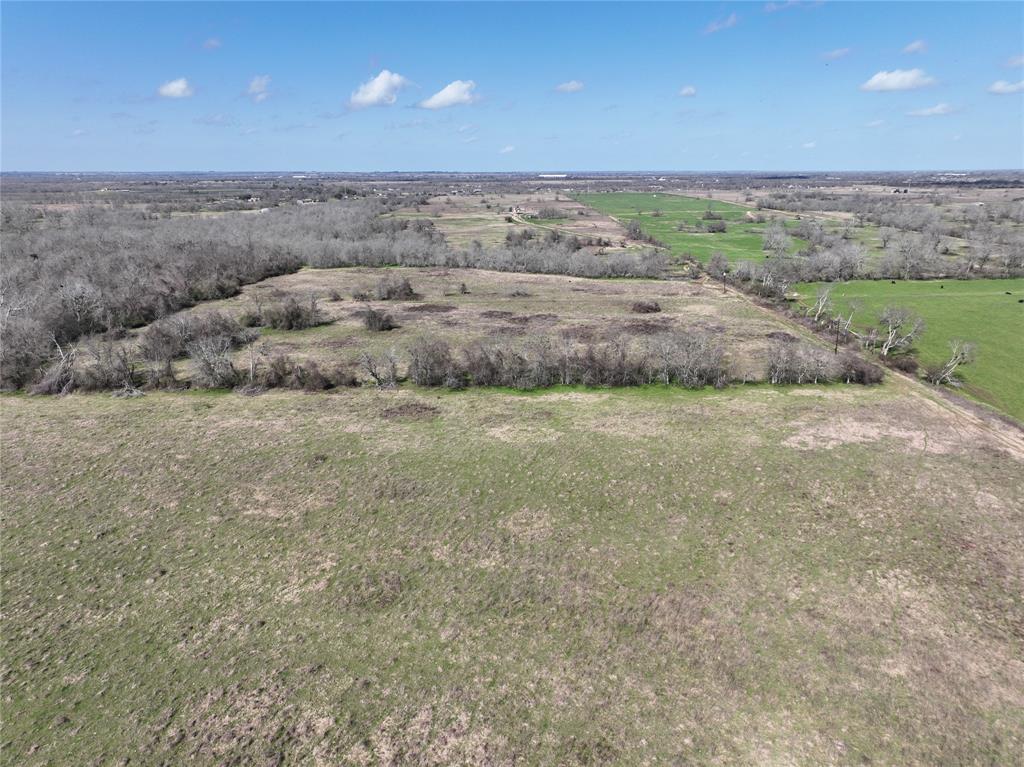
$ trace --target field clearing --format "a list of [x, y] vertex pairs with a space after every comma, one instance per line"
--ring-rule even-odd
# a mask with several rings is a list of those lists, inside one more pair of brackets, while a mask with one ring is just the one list
[[1024, 607], [1024, 455], [1017, 437], [921, 394], [918, 386], [899, 380], [883, 388], [556, 391], [524, 396], [478, 390], [463, 392], [345, 390], [317, 395], [278, 392], [253, 398], [207, 393], [157, 393], [129, 402], [104, 396], [0, 397], [4, 424], [4, 764], [107, 763], [314, 763], [631, 764], [693, 761], [712, 764], [1012, 763], [1024, 747]]
[[[855, 281], [835, 285], [832, 296], [838, 308], [845, 312], [854, 301], [859, 307], [854, 323], [865, 327], [871, 325], [885, 307], [892, 305], [909, 308], [924, 318], [927, 328], [917, 345], [922, 364], [937, 364], [948, 358], [950, 339], [972, 340], [977, 346], [977, 361], [962, 368], [963, 392], [1024, 422], [1024, 305], [1018, 301], [1024, 297], [1024, 279], [981, 279], [967, 281], [948, 280], [940, 281]], [[813, 300], [820, 284], [803, 284], [796, 287], [806, 300]]]
[[[610, 218], [555, 192], [545, 191], [528, 194], [449, 195], [431, 197], [428, 202], [399, 210], [390, 215], [406, 218], [428, 218], [454, 247], [467, 247], [476, 239], [486, 246], [503, 245], [509, 232], [530, 228], [540, 235], [553, 228], [565, 234], [610, 240], [616, 248], [627, 239], [622, 226]], [[558, 210], [564, 215], [557, 219], [530, 219], [543, 208]], [[514, 217], [513, 221], [507, 221], [506, 217]]]
[[[725, 347], [731, 372], [740, 380], [759, 380], [764, 376], [765, 358], [774, 334], [800, 332], [754, 307], [748, 300], [711, 283], [625, 279], [597, 279], [475, 270], [416, 268], [343, 268], [335, 269], [306, 269], [244, 287], [238, 296], [189, 309], [190, 314], [218, 310], [237, 316], [260, 301], [266, 304], [290, 295], [303, 302], [312, 294], [324, 298], [336, 290], [343, 299], [320, 301], [327, 323], [310, 329], [281, 331], [262, 329], [258, 346], [268, 354], [283, 353], [328, 364], [341, 362], [354, 367], [362, 350], [380, 353], [392, 348], [403, 352], [420, 337], [441, 338], [456, 348], [480, 341], [510, 340], [524, 343], [539, 336], [585, 342], [613, 341], [623, 335], [639, 339], [673, 331], [702, 332], [714, 335]], [[387, 332], [370, 332], [363, 327], [364, 302], [351, 299], [354, 292], [370, 291], [383, 277], [407, 278], [420, 297], [407, 301], [368, 301], [373, 308], [390, 313], [401, 327]], [[632, 304], [643, 299], [658, 302], [663, 311], [643, 316], [631, 311]], [[242, 349], [235, 356], [243, 368], [249, 351]], [[178, 364], [181, 375], [187, 375], [187, 362]], [[462, 284], [469, 292], [460, 294]]]
[[[715, 199], [687, 197], [672, 194], [628, 193], [581, 194], [576, 197], [582, 203], [600, 212], [621, 221], [638, 220], [644, 232], [666, 244], [674, 255], [688, 255], [706, 263], [715, 252], [721, 252], [732, 262], [747, 260], [760, 261], [766, 257], [762, 247], [762, 234], [767, 226], [751, 219], [757, 212], [751, 208]], [[708, 210], [720, 215], [727, 225], [727, 232], [721, 233], [678, 231], [677, 226], [697, 227], [701, 222], [701, 217]], [[790, 252], [795, 252], [806, 246], [806, 242], [794, 237]], [[796, 224], [792, 217], [774, 214], [778, 218], [784, 218], [787, 228]]]

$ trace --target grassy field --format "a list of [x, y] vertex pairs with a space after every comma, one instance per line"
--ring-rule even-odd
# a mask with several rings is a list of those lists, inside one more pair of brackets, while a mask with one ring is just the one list
[[4, 525], [3, 764], [677, 764], [1011, 764], [1024, 750], [1024, 579], [1024, 452], [1017, 443], [898, 380], [879, 388], [570, 391], [518, 396], [495, 391], [440, 392], [351, 390], [316, 395], [150, 394], [140, 399], [2, 396]]
[[[486, 246], [504, 245], [506, 234], [527, 228], [542, 236], [553, 228], [564, 234], [609, 241], [614, 249], [625, 238], [623, 226], [573, 200], [565, 198], [553, 192], [538, 192], [531, 194], [506, 194], [454, 196], [437, 196], [415, 206], [401, 209], [388, 215], [404, 218], [428, 218], [453, 247], [466, 247], [477, 241]], [[535, 215], [543, 208], [557, 209], [563, 216], [553, 219], [541, 219]], [[520, 209], [522, 213], [512, 221], [512, 209]]]
[[[909, 308], [925, 318], [927, 328], [918, 345], [921, 361], [926, 364], [938, 363], [948, 357], [950, 340], [957, 338], [973, 341], [977, 346], [977, 361], [962, 369], [963, 391], [972, 396], [1024, 421], [1024, 305], [1018, 302], [1024, 295], [1024, 279], [955, 281], [857, 281], [836, 285], [832, 296], [837, 306], [845, 310], [854, 302], [860, 306], [857, 316], [863, 326], [871, 325], [886, 306], [893, 305]], [[797, 288], [807, 298], [813, 300], [819, 286], [815, 284], [803, 284]]]
[[[634, 219], [639, 220], [644, 231], [669, 246], [674, 254], [692, 256], [705, 262], [716, 252], [721, 252], [731, 261], [763, 259], [762, 236], [766, 224], [758, 224], [747, 215], [757, 213], [750, 208], [722, 201], [668, 194], [638, 193], [579, 194], [577, 199], [582, 203], [623, 222]], [[723, 233], [677, 231], [677, 225], [696, 227], [708, 209], [722, 216], [728, 230]], [[794, 251], [807, 244], [794, 237], [793, 244]], [[788, 225], [795, 224], [793, 220], [787, 220]]]
[[[320, 302], [328, 323], [301, 331], [263, 331], [258, 346], [269, 355], [283, 353], [329, 365], [339, 363], [355, 367], [363, 350], [378, 354], [394, 347], [400, 354], [421, 337], [442, 338], [458, 349], [476, 342], [507, 341], [520, 344], [544, 335], [560, 345], [564, 339], [586, 342], [611, 341], [624, 335], [638, 341], [669, 332], [701, 332], [713, 334], [725, 349], [731, 373], [739, 380], [762, 380], [773, 334], [797, 331], [734, 293], [723, 293], [720, 287], [692, 282], [625, 279], [596, 280], [562, 276], [495, 272], [481, 270], [396, 268], [384, 270], [369, 268], [306, 269], [243, 287], [241, 294], [226, 300], [207, 302], [188, 311], [196, 314], [216, 309], [237, 316], [260, 301], [268, 303], [290, 295], [304, 302], [311, 293], [323, 296], [335, 290], [343, 300]], [[371, 291], [383, 275], [407, 278], [420, 297], [407, 301], [370, 301], [373, 308], [391, 313], [400, 328], [386, 333], [366, 331], [363, 321], [364, 303], [350, 299], [354, 292]], [[630, 311], [634, 301], [658, 301], [662, 312], [641, 316]], [[248, 349], [237, 352], [239, 366], [245, 368]], [[187, 375], [188, 365], [183, 359], [179, 365], [180, 374]], [[133, 340], [142, 331], [131, 331]], [[458, 291], [463, 284], [469, 293]]]

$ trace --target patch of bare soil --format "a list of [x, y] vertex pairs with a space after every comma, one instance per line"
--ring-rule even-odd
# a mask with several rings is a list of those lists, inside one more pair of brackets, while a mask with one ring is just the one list
[[561, 336], [567, 339], [587, 343], [595, 341], [599, 334], [594, 326], [590, 325], [576, 325], [574, 326], [562, 329]]
[[519, 325], [524, 325], [536, 323], [550, 323], [559, 321], [558, 315], [547, 313], [539, 313], [539, 314], [515, 316], [507, 318], [507, 321]]
[[402, 418], [416, 420], [424, 420], [432, 418], [436, 416], [440, 413], [440, 408], [423, 403], [414, 402], [388, 407], [381, 411], [381, 417], [385, 419], [397, 419]]
[[[674, 323], [670, 320], [651, 320], [635, 321], [629, 322], [621, 326], [621, 331], [631, 335], [640, 336], [654, 335], [669, 332], [673, 329]], [[616, 328], [611, 328], [609, 332], [614, 332]]]
[[494, 733], [488, 725], [475, 720], [470, 714], [450, 702], [435, 706], [426, 705], [416, 711], [396, 712], [386, 717], [367, 740], [352, 746], [344, 756], [344, 763], [368, 767], [372, 765], [442, 765], [459, 764], [501, 767], [515, 763], [515, 755], [510, 750], [506, 739]]
[[514, 312], [499, 310], [487, 310], [480, 312], [480, 317], [490, 319], [509, 319], [515, 316]]
[[833, 420], [803, 425], [800, 431], [785, 439], [782, 444], [788, 447], [804, 450], [829, 450], [846, 445], [869, 444], [885, 439], [897, 440], [907, 450], [937, 454], [953, 453], [961, 447], [959, 441], [936, 437], [923, 430], [908, 428], [895, 423], [864, 420], [841, 416]]
[[451, 305], [425, 303], [406, 307], [405, 310], [410, 312], [425, 313], [444, 313], [454, 311], [458, 308]]
[[794, 336], [788, 333], [781, 331], [773, 331], [765, 334], [765, 337], [770, 339], [788, 343], [796, 342], [798, 339]]
[[280, 764], [298, 756], [310, 761], [341, 756], [333, 753], [324, 739], [336, 724], [332, 717], [294, 703], [292, 692], [279, 683], [269, 681], [264, 685], [248, 689], [240, 685], [210, 690], [200, 699], [178, 711], [169, 708], [152, 727], [152, 737], [145, 750], [152, 755], [174, 752], [183, 760], [222, 764]]

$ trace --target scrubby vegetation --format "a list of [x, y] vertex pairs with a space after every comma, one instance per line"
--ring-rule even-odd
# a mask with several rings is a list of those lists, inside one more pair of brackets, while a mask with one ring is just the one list
[[[195, 217], [159, 218], [135, 210], [83, 207], [72, 213], [35, 213], [29, 208], [8, 209], [2, 240], [4, 265], [0, 287], [0, 331], [5, 339], [0, 357], [0, 387], [19, 388], [34, 383], [60, 347], [88, 336], [143, 325], [201, 301], [235, 295], [241, 286], [306, 266], [444, 266], [599, 277], [659, 277], [666, 266], [664, 256], [654, 251], [622, 253], [602, 257], [580, 249], [577, 242], [559, 237], [513, 243], [505, 247], [453, 250], [427, 221], [382, 217], [386, 203], [357, 200], [267, 210], [263, 214], [211, 219]], [[317, 324], [316, 304], [303, 307], [291, 298], [287, 304], [261, 307], [250, 318], [251, 324], [289, 329]], [[400, 286], [386, 286], [382, 301], [409, 297]]]

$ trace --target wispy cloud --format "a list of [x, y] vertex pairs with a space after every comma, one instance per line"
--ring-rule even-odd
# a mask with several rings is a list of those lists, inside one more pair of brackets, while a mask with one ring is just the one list
[[769, 2], [765, 4], [763, 10], [767, 13], [772, 13], [797, 7], [802, 5], [801, 0], [785, 0], [782, 2]]
[[513, 145], [507, 145], [503, 147], [497, 152], [500, 154], [508, 154], [515, 151], [516, 147]]
[[247, 89], [247, 93], [254, 103], [260, 103], [267, 99], [270, 95], [269, 86], [271, 79], [270, 75], [260, 75], [252, 78]]
[[685, 85], [680, 89], [679, 94], [682, 97], [695, 97], [697, 94], [697, 88], [692, 85]]
[[1000, 95], [1006, 95], [1024, 92], [1024, 80], [1014, 83], [1003, 80], [998, 80], [990, 85], [986, 90], [990, 93]]
[[213, 127], [231, 127], [235, 125], [235, 121], [233, 117], [220, 113], [209, 114], [198, 117], [193, 120], [195, 124]]
[[206, 50], [214, 50], [219, 49], [222, 45], [222, 41], [216, 37], [212, 37], [207, 39], [202, 43], [202, 47]]
[[1006, 61], [1005, 66], [1012, 68], [1024, 67], [1024, 54], [1012, 56]]
[[887, 91], [901, 91], [914, 90], [935, 84], [936, 80], [928, 75], [923, 69], [914, 69], [908, 70], [880, 71], [860, 86], [860, 90], [880, 92]]
[[703, 33], [707, 35], [711, 34], [734, 27], [738, 23], [739, 19], [737, 14], [734, 12], [724, 19], [717, 19], [709, 23], [705, 28]]
[[558, 84], [555, 88], [555, 90], [562, 93], [575, 93], [584, 90], [584, 83], [577, 80], [571, 80]]
[[954, 107], [947, 103], [942, 102], [931, 107], [909, 111], [908, 116], [923, 117], [942, 116], [951, 114], [956, 111]]
[[808, 150], [815, 149], [817, 145], [815, 141], [810, 141], [802, 144], [802, 148]]
[[848, 47], [844, 48], [839, 48], [828, 51], [822, 54], [822, 58], [826, 60], [837, 60], [846, 57], [852, 52], [851, 48]]
[[408, 80], [399, 74], [384, 69], [375, 77], [360, 85], [358, 89], [350, 95], [349, 106], [354, 109], [360, 109], [368, 107], [393, 105], [396, 101], [398, 92], [410, 84]]
[[71, 136], [76, 138], [81, 137], [88, 135], [89, 131], [85, 129], [79, 129], [75, 129], [71, 131]]
[[158, 87], [158, 93], [161, 97], [178, 99], [192, 96], [194, 92], [192, 87], [186, 78], [178, 78], [164, 83]]
[[904, 54], [914, 54], [925, 53], [928, 48], [927, 43], [923, 40], [918, 39], [908, 44], [901, 50]]
[[881, 119], [878, 119], [867, 122], [864, 127], [871, 128], [875, 128], [880, 127], [885, 124], [885, 121]]
[[478, 99], [474, 92], [476, 85], [474, 81], [455, 80], [447, 85], [439, 91], [418, 104], [422, 108], [435, 110], [460, 105], [466, 105], [472, 103]]

